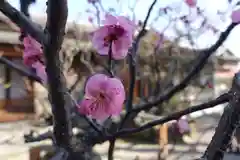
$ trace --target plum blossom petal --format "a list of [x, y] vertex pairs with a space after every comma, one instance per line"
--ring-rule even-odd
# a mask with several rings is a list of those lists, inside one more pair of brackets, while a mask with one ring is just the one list
[[128, 18], [127, 18], [124, 16], [120, 16], [116, 17], [110, 14], [107, 14], [105, 15], [104, 26], [116, 25], [120, 25], [121, 26], [126, 30], [130, 32], [132, 32], [136, 29], [137, 25], [132, 21]]
[[195, 7], [197, 4], [197, 0], [185, 0], [186, 4], [190, 7]]
[[107, 109], [108, 113], [114, 115], [118, 115], [121, 111], [123, 106], [122, 104], [124, 103], [125, 99], [125, 91], [124, 86], [121, 81], [120, 79], [114, 78], [110, 78], [107, 83], [105, 88], [106, 90], [106, 94], [110, 99], [111, 103], [108, 105], [114, 105], [108, 108]]
[[124, 36], [118, 39], [118, 40], [113, 42], [112, 47], [112, 54], [114, 58], [114, 59], [118, 60], [122, 59], [126, 57], [128, 53], [128, 46], [130, 46], [132, 42], [132, 38], [131, 38], [127, 36]]
[[[94, 105], [95, 109], [95, 111], [93, 112], [91, 112], [90, 117], [98, 120], [103, 121], [107, 119], [107, 118], [111, 116], [111, 115], [106, 112], [106, 106], [105, 108], [104, 104], [93, 103], [92, 105]], [[105, 105], [107, 105], [106, 103]]]
[[109, 114], [104, 110], [105, 108], [100, 105], [97, 103], [96, 103], [90, 99], [83, 99], [79, 105], [78, 110], [80, 113], [91, 117], [91, 118], [100, 120], [104, 120], [109, 117]]
[[104, 25], [105, 26], [110, 25], [114, 25], [118, 24], [118, 20], [117, 17], [114, 16], [110, 14], [106, 14], [105, 16], [105, 20], [103, 21]]
[[125, 58], [128, 53], [128, 49], [131, 47], [133, 40], [133, 35], [135, 27], [131, 21], [125, 17], [121, 16], [117, 17], [115, 17], [107, 13], [104, 25], [95, 31], [92, 38], [92, 42], [94, 47], [99, 53], [101, 55], [108, 55], [109, 51], [110, 44], [112, 44], [112, 57], [117, 60]]
[[89, 21], [92, 25], [93, 23], [93, 17], [88, 17], [88, 23]]
[[233, 11], [231, 17], [233, 23], [239, 23], [240, 21], [240, 9]]
[[188, 120], [183, 119], [179, 119], [181, 120], [178, 120], [177, 125], [179, 129], [180, 134], [181, 133], [184, 133], [189, 132], [190, 128], [189, 129], [189, 125], [187, 121]]
[[123, 16], [119, 16], [118, 19], [119, 25], [124, 27], [125, 30], [129, 32], [127, 33], [134, 33], [134, 29], [135, 30], [137, 26], [134, 22], [127, 18]]
[[34, 39], [30, 36], [29, 35], [25, 37], [23, 41], [24, 45], [24, 47], [28, 48], [29, 49], [35, 49], [33, 50], [37, 49], [38, 51], [42, 51], [41, 46], [41, 44], [39, 43]]
[[46, 72], [45, 67], [42, 63], [38, 62], [37, 62], [33, 64], [32, 65], [32, 66], [36, 71], [37, 76], [39, 76], [44, 84], [45, 83], [47, 82], [47, 76]]
[[96, 74], [94, 75], [93, 75], [88, 79], [86, 84], [85, 87], [85, 95], [89, 97], [96, 97], [103, 88], [103, 86], [108, 79], [109, 79], [108, 76], [107, 76], [103, 74]]
[[122, 109], [123, 104], [125, 99], [125, 92], [124, 87], [122, 83], [119, 79], [115, 78], [111, 78], [103, 74], [95, 74], [88, 79], [85, 86], [85, 93], [84, 97], [81, 102], [80, 102], [78, 107], [78, 111], [83, 114], [91, 117], [98, 120], [104, 120], [113, 115], [119, 115]]
[[24, 48], [24, 52], [23, 56], [24, 64], [28, 65], [29, 66], [30, 66], [39, 59], [43, 56], [43, 52], [41, 48], [41, 44], [39, 44], [36, 40], [29, 36], [26, 36], [23, 41]]
[[104, 38], [107, 37], [109, 32], [108, 27], [103, 27], [105, 26], [101, 27], [97, 30], [96, 30], [92, 36], [92, 43], [94, 44], [93, 47], [97, 50], [100, 55], [108, 55], [108, 50], [109, 50], [108, 46], [105, 46], [104, 43]]

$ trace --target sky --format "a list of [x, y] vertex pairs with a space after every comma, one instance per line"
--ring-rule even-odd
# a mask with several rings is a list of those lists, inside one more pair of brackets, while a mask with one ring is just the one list
[[[222, 17], [216, 15], [217, 11], [224, 11], [229, 10], [228, 0], [198, 0], [198, 6], [206, 10], [205, 14], [208, 18], [209, 23], [213, 25], [220, 30], [224, 31], [229, 24], [231, 23], [230, 18], [230, 14], [226, 14], [226, 15]], [[82, 24], [88, 23], [88, 18], [90, 14], [86, 13], [86, 9], [95, 11], [91, 5], [87, 3], [87, 0], [68, 0], [68, 6], [69, 10], [68, 21], [75, 21]], [[152, 22], [159, 12], [159, 9], [168, 5], [173, 6], [176, 8], [174, 13], [171, 15], [176, 16], [184, 14], [190, 14], [194, 19], [195, 12], [190, 10], [181, 0], [158, 0], [157, 4], [154, 8], [149, 21]], [[134, 5], [135, 0], [120, 0], [121, 3], [117, 3], [117, 0], [102, 0], [103, 8], [105, 10], [109, 9], [112, 10], [114, 9], [116, 15], [132, 15], [132, 11], [128, 8]], [[232, 51], [236, 56], [240, 57], [240, 47], [239, 42], [240, 30], [240, 26], [234, 29], [224, 44], [224, 46]], [[204, 48], [208, 47], [214, 43], [218, 37], [210, 31], [207, 31], [199, 37], [195, 39], [198, 48]], [[151, 4], [153, 0], [137, 0], [138, 2], [136, 6], [134, 12], [137, 20], [143, 20], [146, 16], [148, 9]], [[30, 14], [37, 16], [46, 16], [46, 0], [37, 0], [37, 3], [31, 6], [30, 10]], [[158, 20], [151, 25], [159, 31], [163, 31], [165, 27], [170, 23], [167, 17], [161, 16]], [[14, 7], [19, 8], [19, 0], [8, 0], [8, 2], [14, 6]], [[165, 31], [170, 37], [175, 35], [172, 29]], [[187, 42], [183, 41], [183, 45], [189, 45]], [[181, 24], [179, 23], [177, 27], [181, 29]], [[199, 26], [198, 21], [194, 26]], [[225, 18], [224, 22], [220, 21]], [[199, 18], [199, 22], [202, 20]], [[183, 30], [183, 32], [187, 30]]]

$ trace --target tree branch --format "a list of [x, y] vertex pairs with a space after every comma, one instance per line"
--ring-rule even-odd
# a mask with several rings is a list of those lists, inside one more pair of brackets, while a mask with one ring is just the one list
[[22, 75], [27, 76], [27, 77], [40, 83], [41, 83], [41, 79], [33, 72], [29, 70], [27, 70], [16, 64], [10, 60], [8, 60], [8, 59], [4, 57], [0, 57], [0, 63], [7, 65], [7, 67], [11, 68], [12, 69], [13, 69], [18, 72]]
[[227, 148], [230, 143], [231, 138], [236, 128], [239, 125], [240, 117], [240, 73], [239, 71], [234, 77], [231, 92], [231, 98], [228, 106], [226, 107], [224, 112], [215, 131], [215, 133], [202, 158], [202, 159], [213, 160], [218, 160], [222, 159]]
[[168, 90], [164, 93], [162, 94], [154, 100], [150, 101], [149, 102], [144, 104], [136, 105], [132, 111], [133, 114], [133, 112], [137, 113], [143, 110], [147, 110], [151, 108], [156, 105], [163, 103], [163, 102], [168, 100], [176, 93], [180, 91], [185, 88], [195, 75], [199, 73], [200, 71], [204, 66], [208, 59], [223, 43], [227, 38], [231, 31], [237, 24], [235, 22], [228, 27], [226, 31], [221, 34], [217, 42], [211, 47], [207, 49], [201, 51], [196, 59], [195, 67], [194, 65], [193, 68], [190, 72], [179, 84]]
[[20, 2], [20, 10], [23, 14], [24, 12], [24, 16], [25, 14], [28, 18], [30, 16], [29, 11], [29, 7], [31, 4], [36, 2], [36, 0], [19, 0]]
[[22, 13], [20, 12], [9, 4], [7, 1], [3, 0], [4, 1], [0, 2], [0, 11], [6, 16], [20, 28], [25, 32], [29, 33], [30, 35], [40, 43], [42, 44], [46, 44], [47, 40], [47, 36], [45, 35], [43, 31], [37, 24], [32, 21]]
[[70, 152], [72, 151], [72, 141], [71, 143], [72, 137], [72, 126], [70, 116], [70, 111], [72, 103], [70, 97], [64, 93], [67, 91], [66, 84], [63, 74], [61, 71], [62, 68], [59, 56], [59, 52], [63, 41], [63, 37], [65, 33], [65, 28], [67, 17], [68, 11], [67, 4], [67, 0], [60, 0], [56, 1], [52, 0], [48, 0], [47, 15], [48, 15], [47, 20], [46, 28], [45, 29], [47, 34], [49, 34], [49, 39], [48, 43], [44, 45], [44, 52], [46, 60], [46, 70], [48, 78], [50, 101], [52, 105], [52, 109], [54, 124], [54, 136], [56, 143], [57, 147], [63, 148]]
[[25, 142], [27, 143], [32, 142], [36, 142], [48, 139], [53, 139], [53, 135], [51, 131], [48, 131], [44, 133], [37, 136], [36, 137], [32, 135], [32, 133], [24, 135]]
[[114, 158], [113, 153], [114, 155], [114, 151], [115, 143], [116, 139], [113, 139], [109, 141], [109, 145], [108, 156], [108, 160], [113, 160]]
[[120, 123], [119, 128], [120, 129], [123, 127], [126, 121], [130, 115], [131, 112], [133, 107], [133, 98], [135, 85], [136, 77], [136, 55], [138, 48], [139, 43], [141, 39], [144, 35], [146, 26], [152, 11], [155, 4], [156, 4], [157, 0], [154, 0], [151, 5], [149, 9], [146, 17], [143, 24], [142, 28], [136, 38], [134, 43], [133, 44], [133, 48], [132, 46], [131, 52], [128, 56], [129, 64], [129, 77], [130, 81], [129, 86], [129, 93], [126, 105], [127, 114], [126, 115], [122, 122]]
[[183, 116], [194, 112], [209, 108], [211, 108], [219, 104], [221, 104], [229, 101], [229, 97], [230, 97], [228, 93], [222, 95], [216, 99], [202, 104], [191, 107], [186, 109], [169, 115], [162, 118], [161, 119], [150, 122], [138, 128], [128, 129], [124, 129], [118, 132], [117, 132], [110, 137], [108, 138], [116, 137], [114, 138], [123, 136], [127, 134], [132, 134], [143, 131], [157, 125], [163, 124], [169, 121], [176, 120], [177, 120]]

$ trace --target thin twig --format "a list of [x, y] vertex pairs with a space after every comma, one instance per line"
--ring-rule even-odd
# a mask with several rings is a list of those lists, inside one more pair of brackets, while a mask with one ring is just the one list
[[108, 156], [108, 160], [113, 160], [114, 158], [114, 151], [115, 143], [116, 139], [113, 139], [109, 141], [109, 145]]
[[113, 64], [112, 50], [112, 44], [111, 42], [109, 47], [108, 54], [108, 71], [110, 75], [110, 77], [114, 77], [113, 68], [114, 67]]
[[129, 78], [130, 80], [129, 85], [128, 100], [127, 98], [126, 108], [127, 112], [131, 112], [133, 103], [135, 83], [136, 79], [136, 61], [135, 63], [134, 58], [132, 54], [132, 53], [128, 55], [129, 65]]
[[104, 134], [98, 126], [90, 119], [84, 115], [82, 115], [78, 112], [76, 108], [77, 108], [78, 104], [77, 102], [72, 96], [69, 92], [66, 92], [66, 94], [70, 97], [73, 102], [75, 107], [74, 110], [74, 111], [78, 117], [76, 118], [83, 117], [94, 130], [101, 135], [104, 136]]
[[161, 124], [163, 124], [169, 121], [176, 120], [183, 116], [197, 111], [209, 108], [211, 108], [219, 104], [221, 104], [229, 101], [229, 94], [227, 93], [222, 95], [216, 99], [202, 104], [187, 108], [187, 109], [171, 114], [162, 118], [161, 119], [150, 122], [138, 128], [128, 129], [124, 129], [112, 135], [112, 137], [119, 137], [123, 136], [127, 134], [132, 134], [143, 131], [147, 129], [151, 128], [154, 126]]
[[28, 143], [32, 142], [36, 142], [48, 139], [53, 139], [53, 135], [52, 131], [48, 131], [44, 133], [37, 136], [33, 136], [31, 133], [28, 135], [24, 135], [25, 142]]
[[159, 105], [167, 101], [178, 92], [185, 88], [195, 75], [199, 73], [204, 66], [208, 59], [222, 44], [227, 38], [231, 31], [237, 24], [231, 24], [227, 29], [226, 31], [221, 34], [218, 40], [214, 45], [207, 49], [202, 50], [198, 57], [194, 60], [196, 61], [195, 66], [193, 66], [193, 68], [185, 78], [177, 85], [164, 92], [157, 97], [151, 97], [152, 99], [153, 100], [149, 99], [146, 103], [134, 105], [132, 110], [130, 111], [132, 112], [127, 112], [125, 116], [121, 122], [120, 125], [121, 129], [123, 127], [125, 122], [130, 118], [134, 118], [140, 111], [144, 110], [148, 110], [157, 105]]
[[226, 31], [221, 34], [218, 40], [214, 45], [207, 49], [201, 51], [199, 55], [196, 59], [196, 62], [192, 69], [189, 73], [179, 84], [168, 90], [153, 100], [148, 103], [136, 105], [132, 111], [133, 112], [137, 113], [143, 110], [147, 110], [168, 100], [174, 95], [178, 92], [185, 88], [195, 75], [199, 73], [204, 66], [208, 59], [223, 43], [227, 38], [231, 31], [237, 24], [236, 23], [232, 23], [226, 30]]
[[133, 48], [132, 46], [131, 52], [128, 56], [129, 60], [129, 77], [130, 81], [129, 86], [128, 98], [126, 103], [126, 107], [127, 113], [120, 125], [119, 128], [120, 130], [124, 125], [129, 116], [129, 114], [132, 110], [133, 106], [133, 100], [134, 92], [136, 77], [136, 55], [138, 48], [138, 47], [140, 40], [144, 35], [145, 29], [152, 11], [155, 4], [156, 4], [157, 0], [154, 0], [149, 9], [146, 17], [143, 24], [142, 28], [136, 38], [135, 42], [133, 44]]
[[26, 69], [16, 64], [10, 60], [9, 60], [6, 58], [2, 56], [0, 56], [0, 63], [7, 65], [7, 67], [8, 67], [15, 70], [16, 71], [22, 75], [27, 76], [27, 77], [40, 83], [42, 83], [41, 78], [38, 77], [33, 71], [29, 70]]
[[[80, 58], [80, 60], [82, 63], [83, 64], [86, 66], [90, 73], [90, 74], [94, 74], [95, 73], [94, 69], [91, 65], [90, 62], [84, 59], [84, 54], [82, 54]], [[82, 80], [79, 74], [77, 74], [77, 79], [74, 83], [74, 84], [69, 87], [69, 92], [72, 93], [78, 85], [78, 83]]]
[[150, 16], [154, 6], [157, 2], [157, 0], [154, 0], [149, 8], [147, 15], [145, 19], [141, 30], [136, 39], [139, 41], [142, 37], [144, 35], [144, 31], [148, 22]]

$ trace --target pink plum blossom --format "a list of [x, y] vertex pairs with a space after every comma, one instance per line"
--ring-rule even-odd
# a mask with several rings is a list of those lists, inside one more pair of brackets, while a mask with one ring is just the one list
[[125, 92], [124, 87], [122, 83], [119, 79], [115, 78], [111, 78], [106, 75], [102, 74], [96, 74], [92, 76], [91, 76], [86, 83], [85, 89], [85, 93], [84, 97], [80, 103], [79, 104], [78, 109], [80, 113], [89, 116], [94, 119], [99, 120], [104, 120], [108, 118], [110, 116], [119, 115], [122, 109], [123, 104], [125, 99]]
[[190, 7], [195, 7], [197, 3], [197, 0], [185, 0], [186, 4]]
[[37, 76], [39, 76], [44, 84], [45, 83], [47, 82], [47, 76], [45, 68], [45, 65], [39, 62], [34, 62], [36, 63], [32, 64], [32, 66], [36, 71]]
[[41, 78], [44, 83], [47, 81], [47, 75], [45, 69], [45, 67], [42, 61], [43, 53], [41, 46], [41, 44], [36, 41], [36, 40], [29, 36], [26, 36], [23, 41], [24, 48], [23, 59], [25, 65], [32, 67], [36, 70], [36, 74]]
[[92, 41], [94, 48], [98, 51], [100, 55], [108, 55], [110, 44], [112, 44], [112, 55], [113, 59], [118, 60], [122, 59], [126, 57], [128, 53], [128, 50], [131, 46], [133, 41], [133, 37], [134, 31], [136, 27], [133, 22], [126, 18], [127, 17], [120, 16], [116, 17], [109, 14], [108, 13], [105, 17], [104, 25], [102, 26], [93, 33]]
[[233, 23], [239, 23], [240, 21], [240, 9], [233, 11], [231, 17]]
[[41, 49], [41, 44], [39, 44], [36, 40], [29, 36], [26, 36], [23, 41], [24, 49], [23, 58], [24, 64], [30, 66], [37, 61], [38, 61], [42, 58], [43, 54], [42, 47]]
[[88, 21], [91, 23], [93, 23], [93, 17], [88, 17]]
[[181, 119], [177, 121], [177, 125], [180, 133], [182, 134], [188, 132], [189, 132], [190, 128], [189, 129], [189, 125], [187, 121], [188, 120], [182, 119]]

